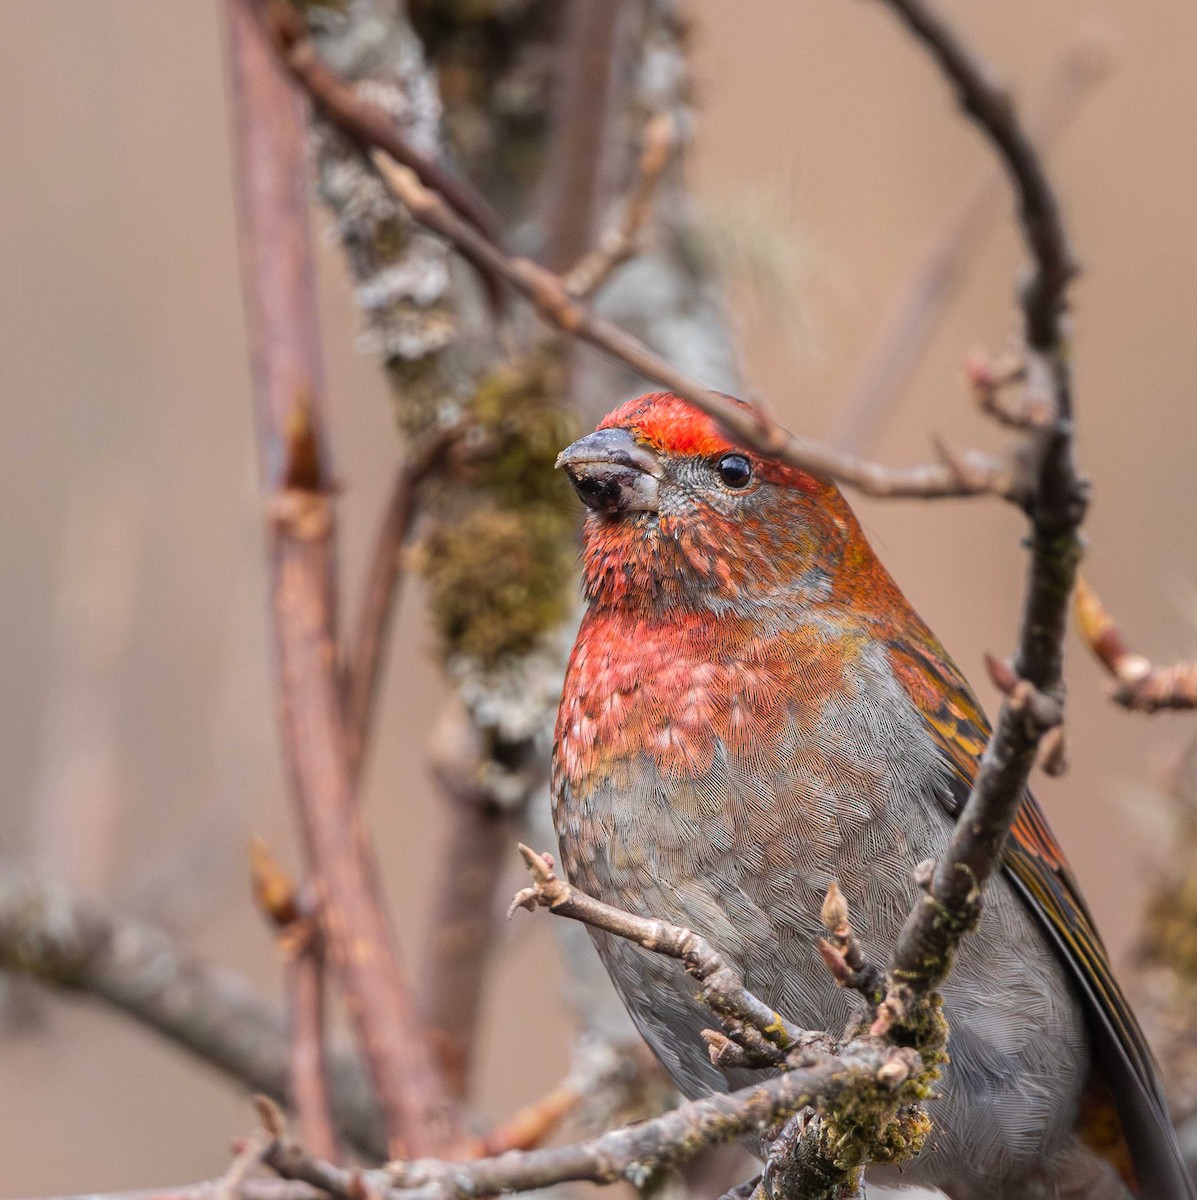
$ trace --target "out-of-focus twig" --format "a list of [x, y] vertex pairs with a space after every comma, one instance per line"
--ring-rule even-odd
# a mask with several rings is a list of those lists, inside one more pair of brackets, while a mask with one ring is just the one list
[[[478, 731], [461, 704], [449, 705], [434, 732], [430, 761], [432, 773], [447, 803], [449, 827], [434, 893], [440, 898], [433, 914], [421, 984], [421, 1000], [450, 1086], [456, 1095], [465, 1096], [476, 1043], [488, 964], [497, 942], [496, 890], [507, 863], [521, 811], [539, 780], [537, 774], [525, 774], [525, 786], [519, 795], [500, 795], [487, 771], [493, 766]], [[504, 782], [512, 782], [516, 774], [505, 773]]]
[[[0, 863], [0, 968], [24, 973], [49, 985], [100, 1000], [251, 1089], [291, 1104], [288, 1040], [283, 1016], [256, 995], [248, 982], [197, 957], [160, 930], [133, 920], [111, 917], [64, 888], [9, 862]], [[327, 1058], [332, 1111], [338, 1128], [368, 1155], [385, 1157], [385, 1144], [367, 1082], [351, 1055], [331, 1049]]]
[[[976, 179], [891, 301], [845, 399], [838, 406], [830, 443], [858, 453], [865, 452], [878, 435], [922, 357], [927, 344], [976, 257], [984, 235], [998, 218], [1005, 193], [1005, 175], [998, 164], [990, 164]], [[1039, 146], [1047, 147], [1056, 142], [1110, 72], [1113, 59], [1107, 36], [1088, 30], [1081, 33], [1050, 75], [1044, 95], [1028, 123]]]
[[570, 1080], [566, 1081], [535, 1101], [519, 1109], [489, 1131], [483, 1140], [482, 1155], [488, 1157], [498, 1156], [511, 1150], [527, 1151], [538, 1147], [577, 1106], [581, 1098], [579, 1090]]
[[563, 277], [566, 290], [579, 299], [592, 295], [618, 267], [638, 253], [642, 236], [651, 216], [654, 197], [675, 142], [674, 119], [668, 112], [653, 115], [646, 124], [635, 179], [616, 223], [603, 234], [597, 247], [582, 257]]
[[346, 736], [351, 773], [357, 781], [369, 741], [379, 684], [385, 662], [387, 643], [402, 577], [402, 554], [416, 514], [419, 486], [461, 432], [459, 425], [440, 429], [397, 468], [388, 503], [377, 533], [352, 640], [344, 656], [343, 677]]
[[1155, 665], [1147, 658], [1130, 650], [1117, 623], [1093, 590], [1083, 579], [1078, 579], [1075, 600], [1075, 608], [1078, 625], [1085, 640], [1112, 680], [1110, 695], [1117, 703], [1130, 710], [1151, 713], [1164, 709], [1183, 710], [1197, 708], [1197, 661], [1181, 662], [1161, 667]]
[[895, 950], [886, 996], [872, 1029], [879, 1034], [909, 1015], [913, 1007], [937, 988], [949, 969], [957, 944], [978, 918], [982, 889], [995, 868], [1024, 796], [1027, 782], [1043, 737], [1061, 722], [1062, 658], [1068, 602], [1081, 552], [1078, 530], [1086, 509], [1086, 491], [1074, 464], [1071, 374], [1066, 342], [1066, 298], [1074, 266], [1057, 199], [1037, 151], [994, 72], [924, 0], [882, 0], [926, 46], [957, 93], [961, 106], [988, 138], [1013, 181], [1017, 193], [1022, 229], [1034, 265], [1021, 297], [1025, 330], [1027, 386], [1043, 385], [1052, 400], [1052, 422], [1023, 434], [1024, 450], [1032, 465], [1023, 504], [1031, 523], [1031, 565], [1010, 689], [945, 854], [923, 880], [928, 897], [911, 910]]
[[538, 215], [545, 231], [544, 259], [552, 268], [563, 270], [590, 249], [601, 207], [611, 188], [612, 162], [611, 132], [621, 118], [622, 77], [627, 66], [622, 25], [635, 6], [624, 0], [564, 0], [565, 14], [559, 48], [550, 132], [547, 141]]
[[239, 225], [262, 477], [268, 495], [272, 600], [285, 760], [302, 824], [323, 928], [357, 1037], [394, 1146], [414, 1153], [445, 1151], [456, 1141], [456, 1113], [428, 1044], [395, 952], [354, 787], [344, 725], [336, 643], [333, 486], [324, 426], [323, 385], [307, 207], [306, 140], [300, 101], [256, 17], [254, 0], [226, 0]]
[[249, 851], [253, 889], [259, 907], [274, 925], [284, 966], [284, 989], [287, 1000], [290, 1039], [291, 1095], [300, 1137], [316, 1153], [331, 1160], [337, 1158], [337, 1144], [331, 1116], [325, 1067], [324, 951], [323, 936], [309, 898], [303, 896], [260, 838], [250, 840]]

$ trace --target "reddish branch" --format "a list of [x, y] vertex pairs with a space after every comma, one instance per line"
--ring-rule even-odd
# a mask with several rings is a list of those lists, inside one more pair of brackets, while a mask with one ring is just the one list
[[256, 18], [252, 0], [227, 0], [238, 210], [262, 478], [268, 491], [272, 601], [285, 761], [302, 823], [323, 928], [364, 1060], [384, 1114], [391, 1144], [414, 1153], [445, 1151], [456, 1142], [455, 1115], [443, 1079], [430, 1052], [398, 962], [354, 788], [344, 724], [335, 630], [334, 518], [329, 453], [324, 430], [323, 389], [308, 220], [304, 122], [300, 102]]
[[426, 185], [435, 188], [462, 217], [495, 242], [501, 238], [501, 222], [485, 198], [465, 178], [448, 173], [439, 164], [419, 152], [403, 138], [391, 113], [360, 96], [353, 86], [323, 62], [309, 38], [303, 20], [287, 0], [253, 0], [265, 14], [266, 24], [281, 58], [297, 82], [307, 91], [325, 118], [365, 151], [377, 146], [415, 172]]
[[[502, 804], [488, 783], [485, 770], [489, 757], [479, 733], [462, 705], [451, 705], [435, 732], [430, 758], [432, 773], [447, 803], [449, 827], [433, 893], [441, 898], [434, 910], [421, 983], [422, 1006], [432, 1027], [436, 1048], [454, 1095], [465, 1096], [476, 1043], [488, 963], [496, 945], [496, 888], [508, 859], [522, 802], [517, 796]], [[537, 780], [529, 779], [524, 800]]]
[[612, 160], [611, 129], [617, 125], [623, 90], [620, 85], [627, 66], [623, 47], [627, 40], [621, 28], [633, 8], [623, 0], [568, 0], [559, 56], [552, 128], [547, 151], [540, 221], [546, 233], [545, 258], [551, 267], [563, 270], [581, 257], [592, 244], [599, 208], [611, 193], [610, 180]]
[[371, 732], [376, 701], [392, 620], [402, 579], [402, 556], [417, 510], [417, 499], [420, 484], [435, 467], [460, 433], [459, 426], [439, 431], [398, 467], [385, 513], [378, 530], [352, 640], [344, 656], [343, 679], [346, 737], [352, 777], [357, 781]]
[[311, 900], [300, 895], [293, 882], [260, 839], [250, 841], [251, 878], [257, 904], [274, 925], [284, 966], [284, 993], [287, 998], [290, 1042], [290, 1089], [301, 1141], [323, 1157], [336, 1159], [337, 1143], [332, 1123], [324, 1059], [325, 1031], [324, 990], [324, 941]]
[[1179, 663], [1163, 667], [1156, 666], [1147, 658], [1130, 650], [1119, 627], [1093, 590], [1081, 578], [1077, 584], [1075, 603], [1078, 625], [1088, 645], [1113, 680], [1111, 695], [1115, 701], [1130, 710], [1150, 713], [1163, 709], [1187, 710], [1197, 708], [1197, 661]]

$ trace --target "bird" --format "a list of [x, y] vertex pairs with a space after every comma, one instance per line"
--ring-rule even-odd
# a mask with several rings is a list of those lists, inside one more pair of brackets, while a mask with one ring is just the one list
[[[823, 898], [834, 881], [851, 904], [854, 928], [870, 961], [886, 962], [917, 893], [915, 865], [942, 854], [976, 773], [991, 728], [966, 680], [879, 560], [837, 486], [738, 444], [715, 420], [672, 393], [656, 392], [623, 403], [557, 459], [587, 509], [580, 542], [584, 612], [566, 672], [554, 738], [551, 797], [562, 866], [571, 884], [612, 906], [691, 928], [735, 964], [752, 992], [804, 1029], [847, 1029], [861, 1001], [836, 985], [817, 952]], [[950, 1057], [928, 1106], [933, 1128], [915, 1162], [865, 1173], [870, 1185], [935, 1188], [956, 1200], [1194, 1200], [1151, 1051], [1114, 977], [1088, 906], [1040, 807], [1028, 792], [985, 898], [979, 926], [963, 942], [942, 991]], [[680, 964], [606, 932], [591, 930], [596, 948], [630, 1016], [680, 1091], [692, 1098], [759, 1082], [759, 1072], [713, 1065], [701, 1032], [712, 1022]]]

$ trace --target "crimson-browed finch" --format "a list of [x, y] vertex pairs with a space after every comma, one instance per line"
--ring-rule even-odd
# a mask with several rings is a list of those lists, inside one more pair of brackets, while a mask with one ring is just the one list
[[[556, 733], [553, 798], [563, 863], [574, 884], [608, 903], [695, 929], [739, 966], [751, 991], [799, 1024], [816, 1030], [842, 1028], [852, 1015], [852, 994], [838, 988], [816, 952], [822, 902], [832, 880], [844, 891], [866, 954], [884, 964], [915, 898], [914, 866], [942, 853], [987, 739], [988, 725], [965, 680], [879, 562], [837, 488], [732, 444], [714, 422], [672, 394], [654, 394], [626, 403], [558, 460], [589, 509], [582, 538], [585, 614], [568, 669]], [[1039, 807], [1027, 796], [976, 931], [965, 940], [943, 991], [951, 1057], [930, 1107], [935, 1129], [901, 1182], [939, 1187], [955, 1200], [1059, 1198], [1178, 1200], [1192, 1196], [1150, 1053], [1110, 970], [1087, 907]], [[693, 1096], [748, 1084], [753, 1073], [714, 1067], [700, 1032], [712, 1022], [678, 963], [598, 932], [596, 946], [637, 1025], [683, 1093]]]

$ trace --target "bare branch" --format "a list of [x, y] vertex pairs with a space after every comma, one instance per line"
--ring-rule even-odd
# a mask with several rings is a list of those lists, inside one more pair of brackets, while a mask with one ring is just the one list
[[284, 991], [287, 998], [290, 1045], [290, 1086], [301, 1139], [316, 1153], [331, 1160], [337, 1158], [337, 1143], [331, 1117], [325, 1068], [324, 941], [310, 897], [301, 897], [294, 884], [260, 838], [250, 840], [250, 859], [253, 890], [259, 906], [274, 924], [284, 967]]
[[538, 854], [522, 843], [518, 849], [535, 882], [515, 895], [508, 913], [520, 908], [548, 907], [552, 912], [633, 941], [645, 949], [681, 961], [687, 970], [702, 986], [699, 997], [720, 1018], [733, 1040], [777, 1063], [784, 1061], [788, 1051], [808, 1044], [808, 1034], [785, 1019], [748, 990], [739, 971], [708, 941], [688, 929], [659, 920], [637, 916], [596, 900], [555, 875], [551, 856]]
[[1021, 225], [1036, 268], [1023, 296], [1028, 340], [1034, 350], [1050, 351], [1059, 345], [1064, 292], [1076, 269], [1061, 216], [1059, 203], [1033, 140], [1017, 114], [1012, 98], [993, 70], [958, 35], [935, 9], [921, 0], [881, 0], [900, 17], [914, 36], [923, 42], [956, 90], [962, 108], [990, 139], [1015, 188], [1019, 200]]
[[[660, 1117], [567, 1146], [458, 1163], [428, 1160], [390, 1163], [385, 1170], [363, 1173], [362, 1182], [384, 1200], [473, 1200], [480, 1195], [529, 1190], [567, 1181], [613, 1182], [624, 1179], [640, 1186], [659, 1168], [685, 1161], [705, 1146], [750, 1135], [759, 1136], [804, 1106], [830, 1102], [863, 1087], [895, 1096], [920, 1067], [917, 1053], [872, 1039], [860, 1039], [845, 1047], [841, 1057], [825, 1054], [811, 1055], [811, 1062], [755, 1086], [684, 1103]], [[304, 1181], [341, 1200], [352, 1200], [353, 1174], [313, 1158], [292, 1142], [280, 1140], [268, 1151], [266, 1162], [285, 1178]]]
[[1038, 154], [1020, 122], [1010, 97], [994, 80], [994, 74], [922, 0], [884, 0], [928, 48], [956, 89], [962, 106], [990, 138], [1018, 193], [1023, 232], [1035, 265], [1022, 299], [1028, 356], [1026, 368], [1027, 387], [1043, 387], [1051, 397], [1052, 421], [1041, 429], [1028, 430], [1023, 439], [1032, 465], [1023, 504], [1031, 521], [1031, 565], [1016, 657], [1009, 670], [1008, 692], [970, 794], [956, 824], [947, 852], [925, 879], [926, 893], [907, 919], [895, 951], [888, 992], [872, 1029], [879, 1034], [904, 1019], [941, 983], [949, 969], [957, 944], [979, 917], [981, 891], [995, 867], [1024, 796], [1027, 781], [1044, 735], [1059, 725], [1061, 710], [1061, 671], [1067, 607], [1081, 551], [1078, 529], [1085, 512], [1086, 494], [1073, 460], [1071, 383], [1065, 332], [1066, 289], [1075, 269], [1057, 201]]
[[650, 118], [645, 127], [635, 180], [628, 196], [623, 202], [619, 220], [604, 233], [597, 247], [581, 258], [562, 278], [566, 290], [577, 299], [584, 299], [594, 294], [616, 269], [638, 253], [643, 232], [651, 218], [654, 196], [675, 144], [674, 120], [669, 113], [659, 113]]
[[[1005, 180], [998, 163], [988, 165], [964, 196], [887, 307], [879, 329], [862, 362], [847, 396], [838, 406], [832, 443], [859, 453], [868, 447], [893, 409], [920, 360], [930, 338], [960, 286], [986, 232], [998, 217]], [[1113, 59], [1106, 39], [1093, 30], [1080, 33], [1055, 68], [1029, 124], [1043, 147], [1056, 141], [1109, 74]], [[986, 409], [1001, 420], [1003, 412]]]
[[[465, 1095], [478, 1032], [478, 1023], [487, 977], [486, 967], [496, 945], [497, 906], [496, 893], [506, 865], [515, 827], [534, 788], [541, 782], [540, 771], [526, 773], [520, 792], [500, 795], [492, 775], [494, 760], [463, 705], [451, 704], [434, 732], [430, 763], [433, 776], [447, 802], [449, 827], [433, 893], [441, 898], [434, 908], [426, 958], [421, 974], [421, 999], [445, 1073], [456, 1095]], [[516, 775], [505, 772], [504, 784], [513, 785]]]
[[391, 623], [402, 581], [402, 552], [416, 515], [417, 496], [420, 484], [438, 464], [461, 432], [460, 425], [439, 430], [398, 467], [385, 513], [378, 530], [351, 645], [345, 653], [342, 684], [345, 700], [346, 738], [352, 777], [357, 781], [369, 741], [380, 677], [384, 666]]
[[[0, 967], [30, 975], [50, 985], [98, 999], [193, 1054], [249, 1088], [291, 1103], [288, 1038], [282, 1015], [258, 997], [246, 980], [197, 958], [161, 931], [133, 920], [111, 918], [62, 887], [42, 879], [9, 861], [0, 866]], [[366, 1081], [352, 1056], [330, 1049], [328, 1063], [331, 1104], [338, 1127], [368, 1155], [385, 1158], [385, 1143]]]
[[435, 188], [460, 216], [496, 243], [502, 239], [501, 221], [485, 199], [465, 177], [453, 175], [415, 149], [401, 136], [390, 113], [360, 96], [349, 83], [323, 62], [309, 39], [302, 19], [286, 0], [266, 0], [266, 23], [281, 58], [296, 82], [307, 92], [325, 118], [364, 150], [379, 148], [416, 173], [427, 186]]
[[1156, 666], [1147, 658], [1130, 650], [1117, 623], [1085, 580], [1078, 578], [1075, 599], [1076, 618], [1082, 634], [1094, 654], [1113, 679], [1110, 695], [1115, 701], [1129, 710], [1152, 713], [1161, 709], [1184, 710], [1197, 708], [1197, 662], [1182, 662], [1163, 667]]
[[354, 789], [344, 725], [336, 646], [334, 517], [329, 452], [324, 431], [323, 388], [307, 210], [306, 141], [299, 101], [254, 13], [254, 0], [226, 0], [237, 172], [236, 186], [262, 477], [270, 496], [272, 600], [285, 758], [303, 827], [322, 923], [367, 1068], [384, 1114], [391, 1143], [417, 1152], [446, 1150], [456, 1141], [456, 1115], [399, 967]]
[[891, 497], [934, 497], [997, 494], [1014, 500], [1022, 495], [1010, 463], [973, 452], [936, 463], [902, 469], [885, 467], [789, 432], [761, 410], [744, 406], [703, 386], [665, 361], [633, 336], [603, 320], [569, 294], [560, 278], [529, 260], [509, 257], [455, 214], [436, 193], [423, 185], [414, 173], [375, 150], [374, 163], [390, 187], [418, 221], [445, 238], [475, 265], [489, 269], [530, 300], [547, 323], [608, 353], [638, 373], [686, 399], [728, 428], [744, 445], [813, 474], [848, 484], [869, 495]]

